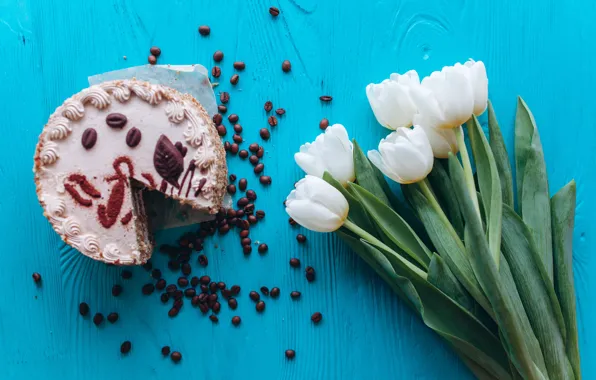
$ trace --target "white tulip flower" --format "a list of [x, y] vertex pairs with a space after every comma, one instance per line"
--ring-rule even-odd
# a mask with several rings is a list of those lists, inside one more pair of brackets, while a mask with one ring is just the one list
[[454, 66], [460, 70], [464, 68], [461, 72], [465, 73], [472, 88], [474, 103], [473, 111], [474, 115], [478, 116], [486, 110], [488, 99], [488, 80], [484, 63], [481, 61], [475, 61], [471, 59], [463, 65], [458, 63]]
[[412, 119], [417, 110], [417, 108], [410, 95], [411, 88], [416, 87], [420, 85], [419, 77], [416, 71], [411, 70], [402, 75], [396, 74], [391, 74], [390, 78], [378, 84], [369, 84], [366, 88], [366, 93], [370, 104], [376, 118], [380, 124], [389, 129], [395, 130], [402, 127], [408, 127], [412, 126]]
[[340, 228], [344, 223], [348, 215], [349, 207], [348, 202], [341, 192], [321, 178], [310, 175], [307, 175], [297, 183], [296, 189], [291, 191], [286, 200], [286, 213], [299, 224], [308, 229], [319, 232], [332, 232]]
[[419, 124], [424, 130], [430, 143], [434, 157], [439, 158], [449, 158], [449, 153], [456, 154], [459, 152], [455, 131], [451, 129], [439, 129], [428, 126], [424, 123]]
[[307, 174], [321, 178], [326, 170], [345, 187], [348, 182], [354, 181], [355, 177], [353, 158], [353, 146], [343, 125], [336, 124], [327, 128], [325, 132], [319, 135], [313, 143], [307, 143], [301, 146], [299, 152], [294, 155], [295, 161]]
[[368, 152], [368, 157], [375, 166], [388, 177], [399, 183], [404, 184], [414, 183], [426, 178], [432, 169], [433, 165], [433, 153], [431, 145], [427, 136], [423, 128], [415, 125], [413, 129], [401, 128], [389, 135], [379, 143], [378, 151], [372, 150]]

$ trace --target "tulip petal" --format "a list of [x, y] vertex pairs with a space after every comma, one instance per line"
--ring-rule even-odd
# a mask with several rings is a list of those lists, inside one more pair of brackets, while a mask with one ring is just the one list
[[325, 130], [325, 143], [322, 147], [321, 152], [322, 159], [328, 172], [344, 186], [350, 181], [355, 180], [355, 175], [353, 157], [353, 149], [352, 144], [349, 140], [347, 132], [342, 124], [335, 124]]
[[285, 204], [287, 204], [286, 211], [297, 223], [311, 230], [319, 232], [331, 232], [337, 230], [343, 224], [343, 220], [337, 215], [331, 212], [324, 207], [306, 200], [296, 200]]
[[324, 166], [323, 166], [318, 158], [314, 155], [310, 153], [303, 152], [301, 147], [301, 152], [296, 153], [294, 156], [295, 161], [299, 167], [307, 173], [316, 176], [322, 176], [325, 170]]
[[477, 116], [483, 113], [486, 109], [488, 101], [488, 80], [484, 63], [480, 61], [475, 62], [471, 60], [465, 63], [468, 68], [469, 66], [470, 76], [470, 80], [472, 84], [474, 95], [474, 108], [473, 113]]
[[423, 125], [420, 125], [425, 131], [432, 148], [433, 156], [439, 158], [448, 158], [449, 153], [457, 154], [458, 148], [456, 139], [454, 131], [449, 129], [440, 130], [432, 127], [427, 127]]

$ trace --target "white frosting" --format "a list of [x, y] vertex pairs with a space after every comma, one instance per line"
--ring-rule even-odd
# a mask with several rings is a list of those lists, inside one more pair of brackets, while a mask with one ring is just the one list
[[[127, 178], [131, 174], [127, 162], [114, 165], [115, 159], [125, 156], [133, 166], [134, 179], [150, 187], [148, 176], [152, 177], [158, 190], [165, 182], [167, 186], [165, 194], [190, 202], [194, 207], [215, 212], [221, 203], [225, 189], [225, 159], [219, 138], [206, 112], [188, 97], [166, 87], [131, 80], [108, 82], [88, 88], [69, 99], [53, 114], [40, 137], [35, 168], [39, 198], [52, 225], [66, 242], [86, 255], [109, 263], [138, 264], [148, 258], [145, 243], [137, 241], [136, 218], [125, 218], [133, 209], [133, 200]], [[186, 152], [183, 161], [183, 171], [177, 179], [182, 189], [175, 188], [161, 177], [154, 165], [154, 152], [158, 141], [165, 134], [172, 145], [178, 144], [177, 150]], [[106, 122], [107, 115], [116, 113], [126, 115], [127, 121], [123, 128], [109, 127]], [[83, 132], [91, 128], [97, 132], [97, 142], [88, 150], [82, 144]], [[126, 144], [127, 134], [133, 127], [141, 131], [140, 143], [132, 148]], [[120, 191], [125, 192], [122, 202], [109, 202], [111, 196]], [[121, 204], [116, 218], [111, 218], [112, 212]], [[194, 196], [202, 179], [204, 183], [198, 195]], [[100, 215], [109, 215], [102, 226]], [[193, 159], [196, 169], [191, 171]]]

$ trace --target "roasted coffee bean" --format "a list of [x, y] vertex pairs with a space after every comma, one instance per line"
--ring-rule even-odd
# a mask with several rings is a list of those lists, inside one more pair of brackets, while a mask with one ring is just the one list
[[260, 174], [264, 169], [264, 164], [262, 163], [260, 163], [256, 165], [253, 170], [255, 174]]
[[333, 97], [328, 95], [324, 95], [319, 97], [321, 101], [326, 102], [331, 102], [333, 98], [331, 98]]
[[168, 346], [164, 346], [161, 348], [161, 352], [163, 356], [168, 356], [170, 353], [170, 347]]
[[160, 299], [162, 303], [166, 303], [168, 302], [170, 297], [168, 293], [163, 293], [160, 295]]
[[130, 341], [126, 341], [122, 343], [121, 346], [120, 350], [122, 354], [126, 354], [129, 353], [132, 347], [132, 345]]
[[249, 236], [249, 230], [242, 230], [240, 233], [240, 237], [243, 238], [245, 238]]
[[191, 305], [194, 306], [198, 306], [200, 302], [200, 297], [196, 295], [192, 297], [191, 301]]
[[227, 140], [225, 143], [224, 141], [224, 149], [226, 152], [230, 151], [231, 145]]
[[227, 192], [231, 195], [235, 194], [236, 192], [236, 186], [232, 184], [231, 184], [227, 186]]
[[282, 71], [287, 73], [288, 72], [291, 70], [291, 64], [289, 60], [284, 60], [282, 63]]
[[256, 308], [255, 306], [257, 312], [263, 312], [265, 309], [265, 302], [263, 301], [259, 301], [258, 303], [257, 301]]
[[271, 297], [275, 298], [279, 297], [280, 293], [280, 289], [277, 287], [273, 287], [270, 292]]
[[145, 269], [147, 271], [151, 271], [153, 269], [153, 265], [151, 261], [147, 261], [146, 263], [142, 264], [143, 269]]
[[187, 287], [189, 283], [188, 279], [184, 277], [179, 277], [177, 281], [178, 286], [184, 288], [182, 287]]
[[203, 36], [208, 36], [210, 33], [210, 27], [206, 25], [200, 25], [198, 29], [199, 33]]
[[41, 282], [42, 278], [40, 274], [36, 272], [32, 274], [32, 277], [35, 283], [38, 284]]
[[300, 260], [297, 258], [291, 258], [289, 262], [291, 267], [296, 268], [300, 267]]
[[218, 231], [220, 235], [224, 235], [228, 233], [230, 230], [230, 226], [227, 224], [223, 224], [218, 230]]
[[177, 260], [181, 265], [184, 269], [184, 264], [188, 263], [188, 262], [190, 259], [190, 255], [186, 254], [184, 254], [179, 256], [178, 256]]
[[249, 146], [249, 151], [254, 153], [258, 150], [259, 146], [257, 143], [251, 143]]
[[129, 270], [122, 270], [121, 275], [122, 278], [124, 279], [128, 279], [132, 278], [132, 272]]
[[250, 156], [249, 161], [253, 166], [257, 165], [259, 162], [259, 158], [255, 155], [254, 154]]
[[268, 287], [264, 286], [263, 285], [260, 289], [261, 293], [266, 296], [270, 295], [269, 294], [269, 290]]
[[211, 75], [215, 78], [219, 78], [221, 75], [221, 68], [218, 66], [214, 66], [213, 68], [212, 66]]
[[238, 134], [242, 133], [243, 129], [241, 124], [235, 124], [233, 128], [234, 128], [234, 131]]
[[154, 285], [149, 283], [150, 284], [145, 284], [142, 288], [142, 294], [147, 295], [149, 295], [153, 293], [155, 289], [155, 287]]
[[161, 279], [156, 282], [155, 288], [160, 291], [166, 288], [166, 283], [165, 279]]
[[221, 290], [225, 289], [226, 288], [226, 284], [225, 283], [220, 281], [220, 282], [217, 283], [218, 288]]
[[243, 253], [246, 255], [250, 254], [252, 251], [252, 247], [250, 245], [247, 245], [243, 246]]
[[234, 298], [229, 298], [228, 301], [228, 307], [229, 305], [230, 309], [235, 310], [237, 308], [238, 304], [236, 299]]
[[[233, 141], [239, 144], [243, 142], [243, 140], [242, 136], [238, 135], [239, 134], [234, 134], [233, 137]], [[248, 157], [248, 153], [249, 152], [245, 151], [246, 152], [246, 156], [242, 158], [244, 158]]]
[[253, 201], [257, 199], [257, 195], [255, 191], [253, 190], [247, 190], [246, 192], [246, 196], [249, 200]]
[[196, 290], [193, 288], [187, 288], [184, 292], [185, 297], [189, 298], [193, 298], [196, 294]]
[[119, 296], [122, 293], [123, 289], [121, 285], [114, 285], [112, 288], [112, 295], [115, 297]]
[[237, 206], [241, 208], [245, 206], [249, 203], [249, 199], [247, 197], [243, 197], [237, 200]]
[[178, 289], [176, 285], [175, 284], [171, 284], [166, 287], [166, 292], [170, 295], [172, 296]]
[[219, 136], [223, 137], [224, 136], [227, 134], [227, 128], [223, 125], [219, 124], [216, 128]]
[[182, 263], [181, 269], [182, 273], [187, 276], [191, 273], [192, 269], [191, 265], [188, 263], [184, 263], [183, 265]]
[[238, 285], [234, 285], [230, 288], [232, 292], [232, 294], [237, 295], [240, 293], [241, 289], [242, 288]]
[[[208, 266], [208, 258], [204, 255], [199, 255], [198, 259], [199, 265], [203, 266], [204, 267]], [[196, 286], [195, 284], [194, 286]]]
[[251, 291], [249, 294], [250, 299], [256, 302], [260, 300], [260, 295], [255, 291]]
[[93, 148], [97, 141], [97, 131], [93, 128], [87, 128], [83, 133], [81, 140], [82, 146], [87, 150]]
[[258, 221], [258, 220], [254, 215], [250, 215], [247, 217], [247, 221], [252, 225], [256, 224]]
[[[193, 287], [197, 287], [199, 285], [200, 281], [198, 277], [197, 276], [193, 276], [190, 281], [191, 286]], [[205, 256], [204, 255], [200, 255], [199, 258], [199, 263], [201, 260], [201, 256]], [[206, 257], [205, 258], [206, 260]]]
[[278, 121], [276, 117], [272, 115], [268, 117], [268, 122], [271, 127], [276, 127], [278, 123]]
[[254, 204], [250, 203], [244, 207], [244, 211], [246, 215], [252, 215], [252, 214], [254, 211]]
[[227, 92], [221, 92], [220, 95], [220, 102], [224, 104], [228, 103], [230, 99], [230, 94]]
[[235, 182], [237, 178], [238, 177], [234, 174], [230, 174], [229, 177], [229, 181], [231, 182]]
[[265, 215], [265, 211], [261, 210], [257, 210], [255, 213], [255, 214], [257, 218], [258, 219], [262, 219], [264, 218], [266, 214]]
[[79, 304], [79, 312], [81, 316], [87, 316], [90, 310], [89, 306], [87, 303], [83, 302]]
[[249, 245], [252, 243], [251, 239], [247, 237], [248, 238], [245, 238], [241, 240], [241, 244], [242, 246]]
[[290, 225], [293, 226], [295, 226], [297, 224], [295, 220], [294, 219], [290, 217], [288, 220]]
[[159, 47], [155, 46], [154, 46], [150, 48], [150, 53], [156, 57], [159, 57], [161, 54], [161, 49]]
[[209, 316], [209, 319], [214, 323], [218, 323], [219, 320], [217, 316], [213, 314]]
[[262, 158], [264, 155], [264, 149], [263, 147], [259, 147], [259, 148], [256, 153], [256, 154], [258, 158]]
[[260, 136], [263, 140], [267, 140], [269, 139], [271, 135], [270, 136], [270, 131], [266, 128], [261, 128], [259, 134], [260, 132]]
[[211, 308], [214, 313], [219, 313], [219, 312], [221, 309], [221, 304], [219, 302], [215, 302]]
[[221, 125], [223, 120], [223, 116], [222, 115], [218, 113], [219, 114], [215, 114], [212, 119], [216, 126], [220, 126]]
[[237, 123], [239, 120], [239, 116], [236, 114], [232, 114], [228, 116], [228, 121], [231, 123]]
[[180, 362], [180, 361], [182, 358], [181, 352], [175, 351], [171, 353], [170, 357], [173, 362], [176, 363]]
[[272, 182], [272, 180], [270, 176], [263, 175], [259, 177], [259, 182], [264, 185], [270, 185]]
[[233, 143], [230, 148], [230, 152], [233, 154], [237, 154], [239, 150], [239, 147], [237, 143]]
[[222, 289], [221, 292], [222, 297], [225, 299], [226, 299], [230, 298], [232, 294], [230, 289]]
[[148, 63], [152, 65], [155, 65], [157, 62], [157, 57], [156, 57], [153, 55], [149, 55], [148, 58]]
[[236, 211], [236, 216], [239, 218], [241, 218], [245, 216], [245, 211], [242, 209], [240, 209]]
[[310, 282], [314, 281], [315, 279], [315, 272], [314, 268], [310, 267], [307, 267], [305, 272], [307, 281]]
[[168, 316], [172, 318], [176, 317], [178, 314], [180, 309], [173, 307], [168, 311]]
[[233, 74], [231, 78], [230, 79], [230, 83], [235, 86], [236, 85], [238, 84], [240, 78], [238, 74]]
[[285, 114], [286, 110], [285, 112], [285, 109], [281, 108], [277, 109], [275, 110], [277, 111], [275, 111], [277, 115], [281, 116]]
[[247, 186], [247, 180], [245, 178], [241, 178], [239, 181], [238, 186], [239, 184], [239, 188], [241, 191], [245, 191]]
[[[180, 308], [181, 307], [181, 303], [176, 301], [180, 301], [184, 295], [183, 291], [179, 290], [177, 290], [174, 294], [173, 296], [176, 302], [174, 302], [174, 306], [178, 308]], [[180, 306], [178, 306], [179, 304]]]
[[271, 111], [273, 107], [273, 103], [270, 101], [266, 101], [264, 105], [264, 108], [266, 112], [270, 112]]
[[96, 313], [93, 318], [93, 323], [97, 326], [98, 326], [103, 322], [104, 318], [103, 314], [99, 313]]
[[293, 291], [290, 293], [290, 297], [295, 300], [300, 298], [301, 294], [301, 293], [297, 291]]
[[153, 269], [151, 276], [155, 279], [160, 279], [162, 277], [162, 273], [161, 270], [157, 269]]
[[289, 349], [285, 351], [285, 357], [291, 360], [295, 358], [295, 351], [291, 349]]
[[306, 240], [306, 236], [302, 234], [299, 234], [296, 236], [296, 240], [300, 243], [305, 243], [307, 239]]
[[269, 8], [269, 13], [272, 15], [270, 16], [276, 17], [278, 16], [280, 12], [278, 8], [273, 6]]
[[233, 63], [233, 67], [237, 70], [241, 71], [245, 69], [246, 66], [244, 62], [240, 61], [237, 61]]
[[258, 247], [258, 252], [262, 254], [267, 252], [268, 251], [268, 247], [267, 244], [263, 243], [261, 243]]
[[238, 326], [241, 322], [241, 318], [238, 316], [234, 316], [231, 321], [234, 326]]
[[[214, 293], [218, 290], [217, 283], [215, 282], [211, 282], [209, 285], [209, 290]], [[213, 300], [217, 300], [217, 294], [211, 295], [210, 294], [210, 298], [213, 298]], [[213, 296], [215, 297], [212, 297]]]
[[326, 118], [322, 118], [319, 124], [319, 128], [322, 130], [326, 130], [326, 129], [329, 125], [329, 120]]
[[207, 304], [203, 303], [201, 303], [200, 305], [199, 303], [199, 308], [203, 314], [206, 314], [209, 310], [209, 308]]
[[218, 50], [213, 55], [213, 60], [217, 62], [219, 62], [223, 60], [224, 55], [222, 51]]
[[311, 321], [316, 324], [319, 324], [317, 323], [321, 322], [323, 316], [322, 315], [320, 312], [314, 312], [311, 317]]
[[107, 115], [106, 119], [106, 123], [109, 127], [117, 129], [122, 129], [127, 123], [127, 117], [124, 115], [120, 113], [111, 113]]
[[108, 313], [107, 319], [109, 322], [113, 324], [114, 323], [119, 319], [119, 317], [118, 313], [113, 312], [109, 314]]

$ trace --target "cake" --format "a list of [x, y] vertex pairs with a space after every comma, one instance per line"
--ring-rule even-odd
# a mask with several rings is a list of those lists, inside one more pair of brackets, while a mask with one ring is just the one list
[[153, 243], [142, 196], [144, 191], [155, 191], [193, 208], [214, 214], [219, 210], [225, 193], [227, 173], [224, 150], [215, 127], [206, 111], [193, 97], [164, 86], [133, 80], [106, 82], [87, 88], [65, 101], [50, 117], [39, 138], [34, 157], [34, 171], [37, 194], [45, 215], [54, 229], [65, 242], [87, 256], [110, 264], [133, 265], [145, 263], [151, 256]]

